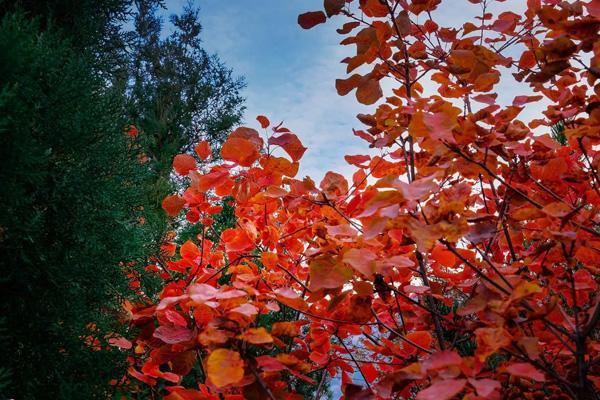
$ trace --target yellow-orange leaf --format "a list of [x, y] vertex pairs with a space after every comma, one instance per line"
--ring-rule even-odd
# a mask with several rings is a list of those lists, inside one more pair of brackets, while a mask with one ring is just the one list
[[238, 383], [244, 378], [244, 363], [238, 352], [226, 349], [215, 349], [209, 356], [206, 362], [207, 364], [207, 372], [208, 376], [214, 385], [220, 388]]
[[273, 343], [273, 337], [268, 333], [264, 327], [257, 328], [251, 328], [245, 331], [245, 332], [238, 336], [238, 338], [252, 344], [264, 344]]
[[299, 335], [300, 331], [296, 323], [287, 321], [282, 322], [276, 322], [272, 325], [271, 334], [278, 336], [285, 336], [294, 337]]

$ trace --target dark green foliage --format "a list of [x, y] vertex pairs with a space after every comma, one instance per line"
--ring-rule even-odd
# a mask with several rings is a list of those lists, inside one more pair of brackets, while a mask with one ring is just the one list
[[563, 122], [559, 122], [551, 127], [551, 137], [563, 146], [567, 145], [568, 141], [566, 137], [564, 132], [565, 130], [565, 126]]
[[105, 345], [104, 333], [117, 329], [115, 310], [120, 296], [127, 292], [127, 284], [118, 264], [144, 257], [148, 231], [136, 221], [144, 199], [138, 190], [145, 171], [128, 148], [120, 99], [105, 89], [104, 82], [96, 78], [89, 63], [58, 36], [49, 32], [39, 33], [39, 27], [18, 15], [3, 17], [0, 27], [0, 199], [3, 210], [0, 216], [1, 315], [5, 317], [6, 341], [0, 348], [3, 368], [9, 371], [12, 385], [3, 389], [2, 397], [22, 399], [78, 399], [107, 398], [108, 380], [123, 374], [123, 354], [117, 351], [94, 351], [82, 338], [93, 333], [86, 327], [92, 321], [98, 327], [100, 344]]
[[128, 61], [128, 79], [124, 84], [129, 101], [129, 113], [132, 120], [146, 132], [146, 148], [159, 175], [170, 172], [173, 156], [181, 152], [190, 152], [199, 140], [206, 138], [217, 150], [235, 124], [239, 123], [243, 109], [239, 91], [244, 85], [243, 80], [232, 78], [232, 73], [216, 56], [207, 54], [200, 44], [201, 28], [198, 11], [188, 6], [181, 15], [174, 15], [169, 19], [173, 32], [163, 38], [163, 22], [157, 14], [158, 5], [147, 2], [136, 2], [137, 11], [134, 18], [135, 31], [130, 32], [128, 51], [131, 55]]
[[[73, 39], [70, 46], [79, 52], [85, 51], [93, 60], [92, 66], [95, 71], [101, 73], [109, 80], [115, 74], [124, 75], [123, 63], [126, 57], [125, 48], [126, 36], [120, 27], [130, 18], [133, 0], [0, 0], [0, 16], [4, 16], [16, 11], [23, 12], [27, 19], [36, 20], [41, 32], [51, 28], [66, 39]], [[159, 0], [146, 0], [154, 2]]]
[[142, 186], [148, 197], [148, 206], [145, 211], [145, 215], [155, 234], [152, 242], [157, 250], [167, 231], [181, 228], [181, 224], [168, 218], [162, 209], [161, 202], [168, 195], [176, 191], [181, 181], [172, 176], [172, 161], [175, 155], [185, 152], [193, 154], [193, 147], [202, 139], [210, 141], [216, 156], [221, 144], [234, 125], [239, 123], [243, 109], [239, 92], [244, 85], [242, 80], [233, 78], [230, 70], [224, 66], [216, 56], [207, 54], [202, 48], [200, 39], [201, 29], [198, 11], [187, 6], [181, 16], [173, 15], [170, 19], [171, 33], [165, 37], [163, 30], [163, 22], [158, 15], [161, 3], [153, 1], [135, 1], [133, 21], [134, 30], [127, 34], [128, 53], [126, 78], [117, 83], [127, 99], [126, 115], [142, 132], [139, 138], [142, 147], [149, 158], [148, 167], [152, 172]]
[[[216, 154], [227, 133], [240, 119], [243, 108], [239, 91], [243, 85], [215, 56], [207, 55], [200, 46], [198, 12], [188, 8], [181, 16], [171, 17], [174, 33], [165, 38], [157, 11], [161, 0], [56, 0], [0, 2], [0, 198], [3, 208], [0, 219], [1, 314], [3, 318], [0, 335], [0, 398], [33, 399], [77, 399], [110, 398], [114, 393], [108, 382], [125, 374], [125, 353], [118, 351], [94, 351], [87, 337], [106, 349], [106, 333], [126, 329], [117, 317], [121, 299], [132, 296], [122, 270], [125, 262], [141, 270], [150, 256], [155, 254], [169, 228], [183, 232], [179, 223], [168, 220], [159, 203], [179, 185], [171, 174], [171, 159], [179, 152], [189, 152], [200, 138], [210, 141]], [[214, 237], [235, 222], [233, 207], [227, 206], [216, 218]], [[140, 274], [146, 295], [157, 293], [155, 276]], [[134, 123], [140, 128], [140, 134], [131, 140], [122, 132], [125, 126]], [[135, 17], [134, 32], [126, 32], [123, 27]], [[137, 163], [139, 152], [150, 158], [146, 164]]]

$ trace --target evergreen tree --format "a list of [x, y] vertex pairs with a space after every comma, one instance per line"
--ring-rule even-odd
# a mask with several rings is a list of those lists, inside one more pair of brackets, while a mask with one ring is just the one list
[[[132, 0], [1, 0], [0, 5], [0, 17], [17, 11], [22, 12], [27, 19], [36, 20], [40, 31], [51, 28], [64, 39], [72, 39], [69, 46], [80, 52], [86, 52], [88, 57], [92, 58], [91, 66], [97, 73], [101, 73], [105, 79], [113, 80], [116, 75], [123, 76], [125, 72], [124, 64], [127, 57], [126, 46], [127, 36], [122, 27], [131, 17]], [[154, 3], [162, 0], [146, 0]]]
[[239, 123], [243, 110], [240, 92], [245, 83], [240, 79], [233, 77], [231, 71], [214, 55], [210, 55], [203, 49], [200, 37], [202, 30], [197, 9], [187, 6], [181, 15], [172, 15], [170, 19], [171, 33], [164, 37], [163, 21], [159, 15], [161, 4], [149, 1], [135, 1], [134, 30], [128, 34], [129, 52], [127, 79], [122, 82], [128, 101], [127, 116], [145, 133], [140, 136], [142, 145], [149, 157], [152, 173], [145, 185], [151, 206], [146, 211], [147, 220], [154, 226], [156, 246], [162, 242], [165, 232], [178, 226], [168, 219], [161, 207], [162, 200], [177, 188], [177, 182], [171, 174], [173, 157], [182, 152], [193, 153], [194, 144], [203, 139], [210, 142], [216, 156], [221, 144], [234, 125]]
[[138, 188], [147, 171], [138, 161], [123, 130], [122, 101], [118, 94], [112, 93], [94, 73], [86, 58], [73, 51], [71, 45], [52, 32], [39, 33], [38, 26], [18, 15], [3, 17], [0, 27], [0, 165], [0, 200], [5, 210], [0, 215], [0, 244], [2, 272], [1, 313], [6, 319], [6, 341], [1, 348], [1, 358], [12, 379], [12, 385], [1, 390], [6, 397], [40, 399], [107, 398], [108, 380], [122, 375], [124, 355], [117, 351], [100, 352], [95, 349], [108, 343], [105, 335], [119, 328], [115, 318], [121, 297], [127, 292], [127, 282], [118, 264], [145, 257], [144, 244], [150, 236], [146, 227], [138, 219], [144, 199]]
[[39, 32], [40, 27], [17, 14], [4, 16], [0, 24], [0, 180], [0, 202], [4, 209], [0, 216], [0, 266], [2, 270], [0, 312], [5, 319], [5, 339], [0, 347], [3, 369], [10, 373], [11, 385], [2, 387], [2, 397], [25, 399], [80, 399], [106, 398], [110, 389], [107, 382], [123, 373], [123, 353], [116, 351], [95, 351], [99, 346], [106, 347], [106, 334], [118, 328], [116, 313], [120, 297], [127, 292], [127, 282], [118, 264], [145, 257], [144, 244], [148, 239], [147, 227], [138, 220], [144, 199], [138, 188], [147, 172], [138, 162], [123, 131], [122, 100], [119, 94], [112, 93], [93, 72], [93, 67], [65, 41], [51, 31]]
[[[177, 186], [170, 173], [173, 155], [190, 150], [201, 137], [210, 140], [216, 151], [226, 132], [239, 121], [243, 108], [239, 91], [243, 85], [215, 56], [208, 55], [201, 47], [198, 12], [188, 7], [182, 15], [170, 18], [175, 32], [163, 39], [161, 19], [157, 16], [161, 1], [106, 0], [92, 1], [50, 0], [36, 1], [0, 2], [0, 198], [5, 210], [0, 216], [1, 286], [3, 329], [0, 339], [0, 397], [43, 399], [109, 398], [112, 388], [108, 382], [125, 374], [124, 352], [95, 350], [108, 344], [106, 334], [126, 328], [119, 321], [120, 302], [134, 293], [128, 288], [123, 266], [130, 272], [155, 254], [166, 232], [173, 228], [160, 206], [162, 198]], [[146, 293], [152, 295], [152, 276], [139, 271]], [[128, 138], [123, 129], [134, 122], [141, 134]], [[133, 32], [123, 29], [130, 18], [135, 18]]]

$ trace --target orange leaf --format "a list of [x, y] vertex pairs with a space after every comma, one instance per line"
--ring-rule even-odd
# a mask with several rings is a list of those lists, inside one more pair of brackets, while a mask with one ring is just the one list
[[272, 335], [281, 336], [285, 336], [294, 337], [299, 335], [300, 333], [299, 329], [296, 323], [292, 322], [285, 321], [283, 322], [275, 322], [272, 326], [271, 331]]
[[209, 356], [206, 362], [207, 366], [206, 367], [208, 377], [216, 387], [221, 388], [239, 383], [244, 378], [244, 363], [238, 352], [226, 349], [215, 349]]
[[238, 336], [238, 338], [252, 344], [262, 344], [273, 343], [273, 337], [268, 333], [264, 327], [257, 328], [251, 328], [245, 331], [245, 332]]
[[278, 258], [277, 254], [269, 252], [263, 252], [261, 255], [261, 261], [264, 266], [268, 268], [274, 268], [277, 266]]
[[269, 156], [269, 157], [261, 159], [260, 163], [263, 168], [267, 171], [273, 173], [284, 175], [289, 177], [293, 177], [297, 174], [299, 166], [298, 162], [291, 162], [287, 159], [283, 157], [279, 157]]
[[378, 0], [360, 0], [361, 8], [365, 14], [370, 17], [384, 17], [388, 16], [389, 11], [387, 7]]
[[166, 212], [169, 216], [173, 217], [177, 216], [183, 207], [187, 202], [181, 197], [177, 195], [172, 195], [165, 198], [162, 203], [162, 207]]
[[356, 166], [360, 168], [366, 168], [367, 164], [363, 164], [371, 160], [371, 157], [367, 155], [347, 155], [343, 158], [350, 164]]
[[254, 129], [242, 126], [237, 128], [230, 134], [229, 138], [238, 138], [245, 139], [249, 141], [255, 145], [257, 151], [260, 151], [264, 144], [264, 142], [258, 132]]
[[180, 250], [180, 254], [182, 258], [192, 261], [198, 257], [200, 256], [200, 252], [198, 248], [194, 243], [189, 240], [188, 240], [181, 246]]
[[222, 240], [225, 244], [225, 248], [227, 252], [233, 252], [247, 250], [253, 246], [253, 242], [244, 230], [237, 228], [230, 228], [222, 232], [221, 237]]
[[329, 288], [331, 289], [341, 287], [342, 285], [350, 280], [353, 274], [351, 269], [340, 263], [337, 263], [333, 258], [326, 256], [313, 259], [309, 264], [310, 274], [310, 284], [311, 290], [316, 290], [324, 288]]
[[348, 192], [349, 188], [347, 180], [340, 174], [329, 171], [326, 174], [320, 185], [321, 190], [324, 192], [327, 197], [331, 198], [339, 196], [344, 195]]
[[196, 161], [193, 156], [186, 154], [180, 154], [174, 157], [173, 166], [175, 170], [179, 175], [186, 176], [191, 170], [195, 170], [197, 168]]
[[362, 80], [362, 76], [358, 74], [355, 74], [350, 77], [346, 79], [336, 79], [335, 86], [337, 91], [339, 95], [344, 96], [354, 89], [358, 87]]
[[222, 146], [221, 151], [221, 155], [224, 160], [231, 161], [243, 167], [250, 167], [259, 157], [259, 153], [254, 143], [246, 139], [234, 137], [229, 137]]
[[345, 253], [343, 257], [343, 261], [368, 278], [372, 277], [373, 273], [377, 272], [375, 262], [376, 256], [373, 252], [368, 249], [351, 249]]
[[195, 151], [198, 156], [199, 156], [201, 160], [205, 160], [209, 158], [212, 154], [212, 149], [211, 151], [210, 144], [206, 141], [200, 141], [195, 147]]
[[[444, 102], [437, 110], [432, 113], [422, 114], [420, 112], [414, 115], [409, 126], [409, 131], [416, 136], [428, 136], [435, 139], [443, 139], [453, 141], [452, 130], [458, 125], [457, 118], [462, 111], [448, 102]], [[420, 119], [415, 119], [419, 113], [420, 115]]]
[[510, 346], [512, 337], [509, 332], [505, 329], [501, 327], [496, 328], [480, 328], [475, 330], [475, 333], [477, 345], [477, 356], [481, 362], [486, 360], [488, 356], [494, 353], [503, 347]]

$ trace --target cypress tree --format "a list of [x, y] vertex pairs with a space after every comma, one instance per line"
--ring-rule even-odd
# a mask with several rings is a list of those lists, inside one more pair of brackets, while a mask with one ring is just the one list
[[119, 328], [116, 317], [120, 299], [127, 290], [127, 282], [118, 265], [144, 257], [148, 231], [138, 218], [145, 200], [138, 187], [147, 172], [136, 160], [137, 156], [123, 131], [122, 99], [106, 87], [86, 58], [73, 50], [72, 45], [50, 30], [40, 33], [39, 26], [18, 14], [8, 14], [0, 22], [0, 194], [0, 243], [1, 289], [0, 314], [4, 317], [5, 339], [0, 347], [3, 368], [9, 373], [12, 384], [2, 388], [2, 396], [23, 399], [80, 399], [106, 398], [109, 390], [108, 381], [122, 373], [124, 355], [118, 351], [96, 351], [107, 346], [107, 334]]

